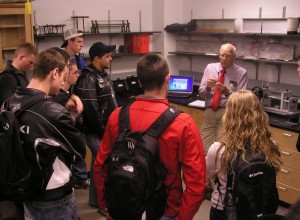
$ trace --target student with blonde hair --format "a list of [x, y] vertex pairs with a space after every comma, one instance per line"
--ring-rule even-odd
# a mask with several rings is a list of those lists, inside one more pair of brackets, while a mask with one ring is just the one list
[[38, 53], [36, 49], [33, 44], [25, 42], [21, 44], [17, 47], [15, 51], [13, 60], [8, 60], [6, 68], [0, 75], [0, 107], [3, 102], [13, 95], [17, 88], [20, 87], [24, 88], [28, 85], [29, 81], [27, 74], [27, 71], [32, 70], [35, 58]]
[[214, 142], [211, 146], [207, 154], [206, 162], [207, 168], [207, 178], [212, 179], [218, 179], [218, 186], [214, 189], [211, 200], [212, 204], [210, 215], [211, 220], [216, 219], [221, 220], [226, 218], [224, 207], [224, 199], [226, 191], [227, 177], [227, 172], [232, 171], [239, 155], [241, 160], [246, 160], [245, 156], [247, 151], [250, 151], [252, 155], [260, 155], [264, 156], [266, 163], [272, 166], [275, 172], [278, 172], [282, 163], [278, 146], [273, 141], [271, 138], [268, 116], [264, 111], [260, 102], [256, 95], [250, 91], [245, 90], [241, 90], [234, 93], [229, 97], [224, 115], [222, 119], [222, 124], [218, 138], [219, 142]]

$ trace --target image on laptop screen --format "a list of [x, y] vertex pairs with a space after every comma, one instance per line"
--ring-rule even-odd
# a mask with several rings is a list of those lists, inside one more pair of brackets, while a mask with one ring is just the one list
[[170, 96], [187, 97], [191, 95], [193, 91], [193, 76], [185, 76], [171, 75], [170, 78], [169, 91], [168, 96]]

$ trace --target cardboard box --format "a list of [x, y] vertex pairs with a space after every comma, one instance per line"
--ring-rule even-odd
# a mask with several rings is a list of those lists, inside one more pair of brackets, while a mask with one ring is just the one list
[[196, 21], [196, 32], [214, 32], [218, 33], [229, 32], [234, 32], [235, 30], [235, 19], [195, 19]]
[[149, 51], [149, 34], [128, 34], [124, 35], [124, 43], [128, 48], [128, 53], [132, 53], [136, 54], [141, 53], [148, 53]]
[[276, 33], [286, 34], [287, 32], [287, 19], [273, 18], [275, 19], [270, 18], [260, 19], [253, 19], [249, 18], [251, 19], [243, 19], [243, 32], [246, 33], [273, 33], [277, 34]]

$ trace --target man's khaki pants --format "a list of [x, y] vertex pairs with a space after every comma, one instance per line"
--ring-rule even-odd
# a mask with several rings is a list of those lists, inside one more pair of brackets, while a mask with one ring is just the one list
[[222, 117], [225, 111], [225, 108], [220, 108], [216, 110], [216, 111], [211, 108], [206, 108], [203, 115], [203, 123], [200, 131], [202, 140], [203, 142], [205, 152], [206, 154], [208, 150], [213, 143], [213, 142], [217, 141], [217, 134], [222, 122]]
[[[225, 111], [225, 108], [220, 108], [216, 110], [216, 111], [211, 108], [206, 108], [204, 112], [204, 118], [200, 133], [201, 133], [201, 137], [203, 142], [205, 153], [207, 153], [209, 148], [213, 143], [213, 142], [217, 141], [217, 134], [222, 122], [222, 117]], [[206, 187], [207, 193], [211, 193], [215, 188], [216, 186], [214, 182], [214, 180], [208, 179], [206, 179]], [[210, 194], [209, 197], [211, 196]], [[211, 198], [206, 198], [209, 199]]]

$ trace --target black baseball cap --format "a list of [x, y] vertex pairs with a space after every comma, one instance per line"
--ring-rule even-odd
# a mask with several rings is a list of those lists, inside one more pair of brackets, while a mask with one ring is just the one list
[[90, 60], [93, 61], [93, 59], [97, 56], [104, 54], [109, 53], [115, 50], [116, 49], [116, 45], [107, 45], [101, 42], [97, 42], [95, 43], [90, 47], [89, 52]]

